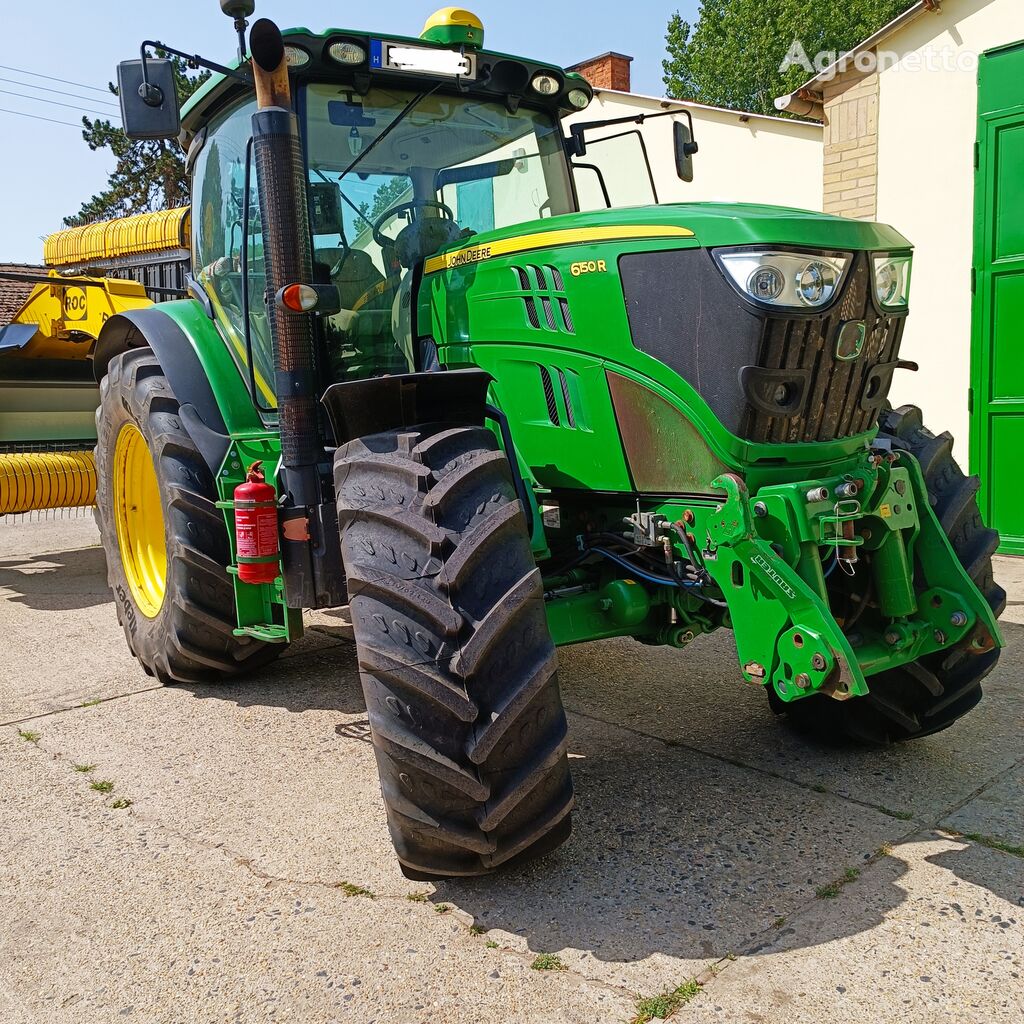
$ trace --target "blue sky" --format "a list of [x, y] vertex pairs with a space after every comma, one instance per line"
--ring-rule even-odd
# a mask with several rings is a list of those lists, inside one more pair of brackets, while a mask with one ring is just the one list
[[[83, 112], [73, 107], [89, 107], [88, 113], [116, 112], [111, 95], [96, 91], [113, 78], [116, 61], [136, 56], [141, 39], [150, 38], [221, 61], [234, 54], [233, 30], [215, 0], [178, 0], [174, 3], [49, 0], [45, 7], [27, 2], [5, 5], [0, 57], [0, 118], [4, 157], [0, 165], [0, 261], [42, 262], [42, 236], [60, 227], [61, 217], [76, 212], [81, 202], [102, 188], [113, 163], [107, 155], [90, 151], [75, 128], [36, 119], [42, 117], [76, 125]], [[565, 65], [613, 49], [633, 56], [633, 90], [660, 96], [665, 26], [675, 9], [692, 21], [699, 0], [632, 0], [627, 4], [524, 0], [516, 4], [482, 0], [467, 4], [484, 22], [488, 47]], [[316, 30], [340, 26], [413, 35], [442, 0], [393, 0], [380, 6], [382, 23], [349, 14], [365, 5], [321, 0], [257, 0], [257, 16], [273, 17], [282, 27], [300, 25]], [[63, 80], [53, 81], [24, 74], [25, 69]], [[70, 107], [39, 102], [41, 97]], [[20, 111], [35, 116], [27, 117], [5, 111]]]

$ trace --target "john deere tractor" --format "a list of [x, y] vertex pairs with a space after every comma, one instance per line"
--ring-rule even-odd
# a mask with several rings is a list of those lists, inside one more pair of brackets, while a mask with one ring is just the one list
[[[105, 324], [92, 355], [103, 395], [98, 417], [99, 516], [112, 586], [128, 642], [145, 671], [167, 683], [228, 679], [267, 664], [302, 633], [302, 609], [349, 606], [390, 831], [404, 872], [415, 879], [479, 874], [551, 849], [567, 837], [573, 803], [555, 647], [614, 636], [681, 648], [722, 626], [734, 632], [741, 677], [806, 727], [880, 744], [938, 733], [974, 706], [1002, 645], [996, 619], [1005, 602], [990, 565], [999, 538], [979, 520], [976, 485], [952, 460], [950, 435], [926, 430], [918, 410], [886, 403], [895, 372], [915, 368], [899, 358], [911, 275], [912, 245], [891, 227], [796, 210], [747, 205], [673, 204], [579, 212], [577, 176], [598, 174], [586, 150], [615, 123], [562, 118], [587, 108], [593, 91], [577, 73], [484, 49], [481, 22], [454, 7], [431, 16], [419, 39], [346, 30], [280, 30], [261, 19], [244, 38], [252, 3], [221, 0], [240, 33], [239, 60], [229, 67], [190, 57], [215, 71], [179, 114], [169, 62], [147, 54], [118, 68], [123, 120], [133, 138], [179, 137], [193, 184], [191, 297], [119, 314]], [[686, 113], [672, 113], [678, 172], [688, 179], [697, 145]]]

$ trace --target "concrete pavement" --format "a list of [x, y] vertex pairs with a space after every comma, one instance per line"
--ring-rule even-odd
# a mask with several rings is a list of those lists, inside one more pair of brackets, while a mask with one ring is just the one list
[[[780, 1022], [954, 1021], [1016, 1024], [1024, 1014], [1024, 765], [1022, 661], [1024, 570], [1020, 561], [1001, 560], [997, 571], [1012, 595], [1004, 625], [1009, 646], [979, 708], [940, 736], [880, 752], [815, 746], [772, 717], [760, 692], [737, 682], [730, 637], [704, 637], [685, 653], [614, 640], [562, 651], [561, 679], [572, 727], [571, 757], [578, 797], [573, 840], [553, 856], [497, 877], [432, 885], [407, 882], [397, 870], [386, 831], [353, 653], [342, 619], [324, 614], [277, 665], [228, 686], [157, 688], [128, 655], [106, 589], [92, 517], [0, 526], [0, 1009], [12, 1021], [544, 1021], [628, 1021], [637, 1002], [697, 977], [704, 988], [677, 1011], [678, 1021]], [[566, 970], [532, 970], [538, 953], [555, 953]]]

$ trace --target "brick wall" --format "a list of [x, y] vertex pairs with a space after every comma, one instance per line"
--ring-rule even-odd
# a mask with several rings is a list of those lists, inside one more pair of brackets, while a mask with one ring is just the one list
[[630, 92], [630, 65], [633, 58], [616, 52], [609, 52], [579, 63], [567, 69], [581, 74], [596, 89], [608, 89], [626, 92]]
[[874, 219], [877, 215], [878, 107], [879, 97], [878, 73], [866, 74], [851, 68], [823, 86], [824, 126], [824, 212], [862, 219]]

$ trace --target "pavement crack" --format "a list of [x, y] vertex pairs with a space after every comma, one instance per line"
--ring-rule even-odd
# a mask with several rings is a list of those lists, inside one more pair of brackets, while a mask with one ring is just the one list
[[91, 700], [87, 703], [81, 703], [60, 708], [56, 708], [48, 711], [0, 722], [0, 726], [14, 726], [30, 722], [40, 721], [70, 712], [81, 710], [86, 711], [103, 704], [132, 697], [138, 695], [164, 689], [162, 683], [151, 686], [112, 695]]

